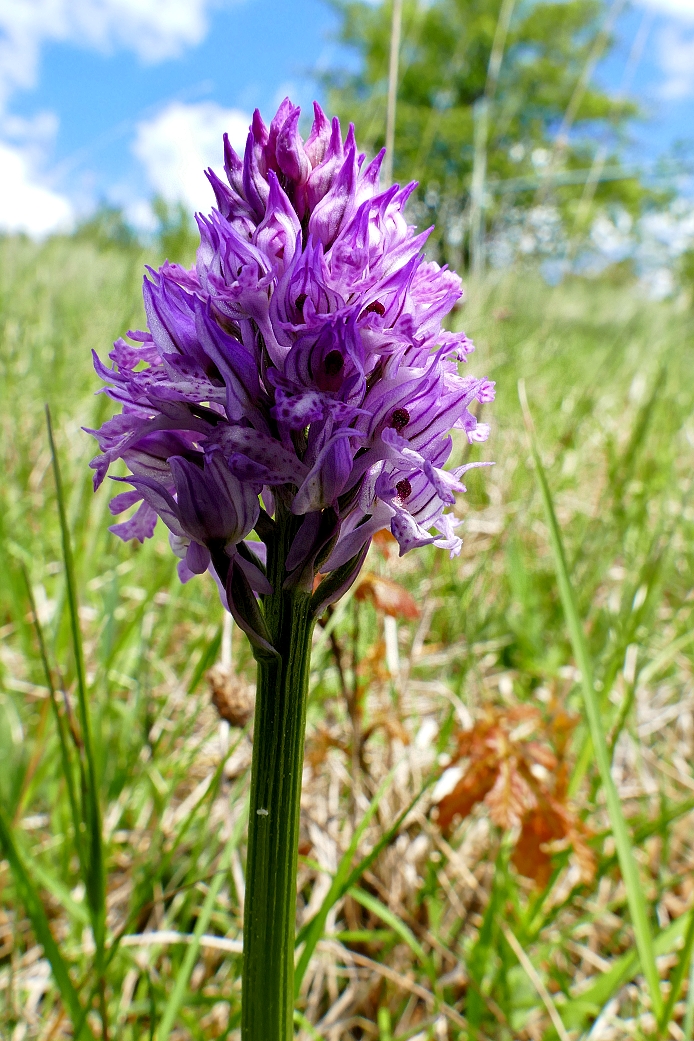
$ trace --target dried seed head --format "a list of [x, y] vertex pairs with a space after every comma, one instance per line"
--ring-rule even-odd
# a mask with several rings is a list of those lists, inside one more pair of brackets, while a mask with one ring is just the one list
[[218, 663], [207, 672], [206, 677], [210, 686], [212, 703], [216, 709], [221, 719], [225, 720], [233, 727], [243, 728], [247, 723], [253, 714], [255, 702], [254, 690], [243, 680], [235, 674], [229, 666]]

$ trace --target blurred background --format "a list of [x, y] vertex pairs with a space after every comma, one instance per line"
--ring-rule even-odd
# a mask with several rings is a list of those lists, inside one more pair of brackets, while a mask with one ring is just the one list
[[[402, 12], [394, 161], [395, 178], [421, 182], [414, 209], [419, 222], [437, 222], [436, 249], [446, 261], [504, 267], [521, 258], [535, 258], [551, 283], [571, 271], [593, 274], [614, 263], [632, 267], [649, 296], [664, 298], [687, 282], [694, 231], [692, 196], [694, 65], [694, 5], [691, 0], [570, 0], [556, 4], [488, 0], [433, 2], [405, 0]], [[54, 0], [2, 0], [0, 10], [0, 230], [40, 237], [83, 228], [96, 220], [103, 233], [148, 239], [211, 202], [204, 167], [219, 166], [222, 131], [242, 150], [252, 109], [258, 106], [267, 117], [287, 93], [309, 113], [314, 97], [358, 126], [362, 148], [379, 149], [385, 136], [392, 6], [378, 3], [252, 0]]]

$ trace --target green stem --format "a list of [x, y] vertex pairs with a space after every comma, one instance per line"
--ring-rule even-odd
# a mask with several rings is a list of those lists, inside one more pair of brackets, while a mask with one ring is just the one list
[[280, 659], [258, 662], [245, 902], [242, 1010], [242, 1041], [289, 1041], [293, 1037], [296, 882], [306, 707], [313, 619], [310, 609], [310, 592], [301, 589], [283, 590], [286, 554], [296, 528], [292, 517], [278, 524], [277, 537], [268, 552], [268, 577], [275, 591], [264, 599], [265, 617], [274, 647], [279, 651]]

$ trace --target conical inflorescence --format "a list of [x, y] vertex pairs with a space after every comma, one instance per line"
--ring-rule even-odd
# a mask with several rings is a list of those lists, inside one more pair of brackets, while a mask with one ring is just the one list
[[470, 441], [485, 440], [488, 430], [470, 411], [471, 403], [493, 400], [493, 383], [458, 373], [473, 347], [466, 335], [441, 330], [441, 321], [462, 295], [460, 277], [423, 256], [427, 232], [416, 234], [402, 213], [415, 185], [378, 187], [383, 152], [369, 162], [358, 152], [352, 125], [343, 141], [338, 119], [328, 120], [318, 105], [307, 141], [298, 134], [299, 110], [286, 98], [268, 127], [255, 112], [242, 161], [224, 137], [224, 180], [208, 170], [217, 205], [209, 216], [196, 216], [201, 238], [193, 271], [168, 262], [143, 280], [148, 329], [118, 341], [111, 352], [112, 369], [95, 357], [96, 369], [123, 410], [95, 432], [102, 453], [92, 462], [97, 487], [114, 461], [124, 459], [132, 488], [116, 496], [110, 507], [115, 515], [139, 503], [134, 516], [110, 529], [125, 540], [151, 537], [158, 517], [167, 525], [182, 580], [209, 569], [218, 580], [223, 601], [256, 644], [263, 642], [250, 601], [270, 590], [262, 565], [262, 542], [246, 539], [254, 529], [265, 543], [272, 535], [273, 517], [281, 507], [300, 520], [286, 559], [287, 582], [312, 586], [316, 572], [329, 577], [324, 602], [335, 600], [354, 579], [375, 532], [389, 527], [403, 552], [431, 542], [456, 554], [461, 544], [450, 508], [466, 468], [443, 469], [452, 449], [451, 430], [462, 429]]

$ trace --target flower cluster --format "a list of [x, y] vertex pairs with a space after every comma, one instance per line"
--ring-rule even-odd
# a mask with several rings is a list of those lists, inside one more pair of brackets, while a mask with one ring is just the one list
[[467, 467], [443, 470], [452, 448], [451, 429], [462, 429], [470, 441], [485, 440], [488, 430], [470, 411], [471, 403], [493, 400], [493, 383], [459, 374], [458, 365], [474, 347], [465, 335], [442, 331], [441, 321], [462, 294], [459, 276], [423, 257], [427, 232], [417, 235], [402, 213], [415, 184], [378, 189], [383, 152], [369, 162], [358, 152], [352, 125], [343, 141], [338, 119], [328, 120], [318, 105], [307, 141], [298, 132], [300, 110], [286, 98], [268, 127], [255, 112], [242, 161], [224, 138], [225, 180], [207, 171], [218, 205], [208, 217], [197, 215], [201, 240], [194, 270], [167, 263], [144, 279], [144, 300], [148, 329], [115, 342], [110, 369], [95, 356], [96, 369], [123, 410], [95, 432], [102, 454], [92, 462], [97, 487], [114, 461], [124, 459], [133, 489], [116, 496], [110, 505], [115, 515], [140, 502], [134, 517], [110, 528], [124, 540], [149, 538], [159, 516], [168, 527], [183, 581], [209, 568], [220, 583], [223, 599], [247, 632], [253, 628], [237, 592], [268, 593], [270, 588], [253, 541], [245, 541], [254, 528], [266, 542], [280, 508], [302, 519], [286, 560], [287, 579], [312, 583], [315, 571], [344, 577], [331, 585], [331, 600], [353, 579], [376, 531], [389, 527], [403, 552], [430, 543], [459, 553], [456, 519], [448, 511]]

